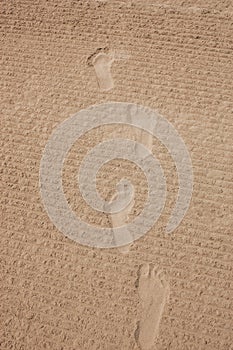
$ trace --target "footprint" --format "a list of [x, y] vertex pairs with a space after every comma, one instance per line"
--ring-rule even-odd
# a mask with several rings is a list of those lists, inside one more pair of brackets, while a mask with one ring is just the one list
[[137, 329], [135, 333], [135, 338], [138, 345], [141, 350], [150, 350], [153, 346], [158, 335], [159, 331], [159, 326], [162, 316], [165, 304], [166, 304], [169, 298], [170, 290], [169, 285], [162, 271], [158, 269], [154, 265], [146, 264], [141, 266], [139, 270], [137, 283], [142, 309], [141, 320], [139, 321]]
[[110, 54], [103, 52], [99, 52], [92, 60], [92, 64], [94, 67], [97, 78], [97, 80], [99, 87], [101, 91], [107, 91], [113, 88], [115, 86], [114, 85], [111, 73], [111, 66], [114, 60], [114, 58]]
[[[136, 135], [137, 135], [139, 142], [140, 142], [148, 149], [152, 152], [153, 144], [153, 138], [152, 134], [145, 132], [144, 132], [140, 129], [136, 129], [135, 134]], [[137, 147], [137, 145], [135, 151], [140, 157], [140, 153]]]
[[[114, 232], [114, 227], [116, 227], [126, 225], [125, 228], [125, 234], [128, 238], [133, 240], [133, 239], [130, 233], [127, 229], [127, 224], [129, 221], [129, 216], [134, 206], [135, 202], [134, 198], [126, 208], [122, 211], [116, 214], [111, 214], [110, 216], [111, 226]], [[152, 152], [153, 142], [153, 137], [150, 133], [145, 133], [140, 129], [135, 128], [137, 129], [129, 130], [127, 137], [130, 139], [136, 137], [139, 143], [140, 142], [141, 143], [146, 147]], [[126, 254], [130, 252], [130, 248], [132, 244], [130, 244], [123, 246], [119, 246], [118, 249], [121, 253]], [[140, 156], [140, 152], [137, 146], [137, 144], [135, 148], [135, 153], [136, 153], [139, 158]], [[115, 195], [111, 198], [110, 203], [114, 201], [116, 199], [116, 195]], [[117, 235], [114, 235], [115, 241], [117, 245]], [[117, 137], [117, 133], [113, 133], [112, 137]]]
[[[114, 228], [117, 227], [122, 226], [127, 224], [129, 220], [129, 214], [130, 214], [135, 202], [133, 198], [132, 200], [129, 204], [125, 209], [118, 213], [112, 214], [110, 216], [111, 225], [113, 229], [113, 233], [114, 232]], [[124, 254], [129, 253], [131, 244], [130, 244], [123, 246], [119, 246], [118, 249], [120, 252]], [[127, 225], [124, 230], [125, 230], [125, 234], [127, 237], [128, 238], [133, 240], [133, 239], [130, 232], [127, 229]], [[116, 195], [115, 195], [111, 198], [110, 203], [114, 201], [116, 199]], [[117, 245], [118, 242], [117, 237], [118, 236], [114, 234], [114, 238]]]

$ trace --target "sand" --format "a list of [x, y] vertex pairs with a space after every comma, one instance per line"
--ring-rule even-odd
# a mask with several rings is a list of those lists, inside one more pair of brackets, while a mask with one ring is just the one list
[[[3, 0], [1, 4], [1, 160], [1, 272], [0, 349], [48, 350], [129, 350], [133, 349], [180, 350], [233, 350], [233, 262], [232, 258], [233, 196], [233, 98], [233, 6], [231, 1], [202, 0], [128, 1], [56, 1]], [[147, 187], [144, 172], [127, 160], [112, 160], [99, 171], [97, 188], [106, 200], [114, 200], [116, 183], [123, 177], [128, 177], [135, 186], [135, 199], [121, 215], [101, 214], [88, 206], [80, 194], [77, 184], [77, 171], [85, 154], [101, 141], [118, 136], [136, 140], [148, 147], [159, 160], [167, 178], [167, 199], [162, 215], [146, 235], [126, 247], [102, 249], [82, 245], [64, 236], [49, 219], [40, 195], [39, 182], [40, 161], [47, 142], [53, 130], [62, 122], [82, 109], [108, 101], [136, 103], [157, 111], [173, 125], [185, 142], [193, 164], [194, 183], [191, 203], [185, 217], [173, 233], [166, 234], [165, 229], [176, 198], [178, 183], [175, 165], [167, 150], [158, 140], [127, 126], [106, 126], [90, 131], [74, 144], [64, 163], [63, 176], [64, 191], [71, 207], [81, 219], [99, 227], [116, 227], [138, 216], [144, 206]]]

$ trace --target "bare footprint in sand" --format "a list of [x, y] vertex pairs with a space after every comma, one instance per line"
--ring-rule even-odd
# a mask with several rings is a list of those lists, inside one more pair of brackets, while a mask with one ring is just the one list
[[101, 52], [95, 56], [92, 61], [92, 63], [94, 67], [97, 78], [98, 84], [101, 91], [107, 91], [113, 88], [115, 86], [114, 85], [111, 73], [111, 66], [114, 60], [112, 56], [112, 55], [102, 52]]
[[[116, 214], [111, 214], [110, 217], [111, 225], [114, 231], [115, 226], [116, 227], [126, 225], [124, 230], [128, 240], [134, 240], [132, 236], [131, 238], [131, 234], [127, 229], [127, 224], [129, 221], [129, 216], [134, 206], [135, 202], [134, 198], [126, 208], [122, 211]], [[129, 139], [134, 136], [136, 136], [137, 137], [139, 142], [143, 144], [146, 147], [152, 152], [153, 142], [153, 137], [151, 134], [147, 133], [143, 133], [141, 129], [132, 129], [134, 130], [130, 130], [128, 135]], [[119, 246], [118, 249], [121, 253], [126, 254], [130, 252], [130, 251], [131, 244], [133, 243], [123, 246]], [[140, 153], [138, 148], [136, 144], [135, 150], [135, 154], [136, 153], [138, 157], [140, 157]], [[111, 198], [110, 203], [114, 201], [116, 199], [116, 195], [115, 195]], [[117, 237], [118, 236], [114, 234], [116, 245], [118, 242]], [[115, 137], [118, 135], [113, 133], [113, 137]]]
[[[125, 225], [128, 225], [127, 224], [129, 220], [129, 215], [131, 212], [135, 202], [133, 198], [132, 200], [126, 208], [122, 211], [118, 213], [112, 214], [110, 216], [111, 225], [114, 232], [114, 228]], [[118, 244], [117, 234], [115, 234], [113, 233], [116, 245], [117, 245], [120, 252], [124, 254], [129, 253], [131, 244], [128, 244], [124, 246], [118, 246]], [[130, 232], [127, 230], [127, 226], [124, 228], [125, 232], [126, 238], [133, 241], [133, 237], [132, 239]], [[116, 195], [114, 195], [111, 199], [110, 203], [114, 201], [116, 199]]]
[[138, 345], [141, 350], [150, 350], [153, 346], [158, 335], [159, 331], [159, 326], [162, 316], [165, 304], [166, 304], [169, 298], [170, 290], [169, 285], [162, 271], [151, 265], [147, 264], [141, 266], [139, 270], [138, 283], [139, 297], [140, 295], [142, 310], [141, 319], [138, 324], [138, 327], [135, 333], [135, 338]]

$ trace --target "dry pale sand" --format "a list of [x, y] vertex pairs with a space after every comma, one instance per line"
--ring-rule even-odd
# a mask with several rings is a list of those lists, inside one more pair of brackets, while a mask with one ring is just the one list
[[[104, 1], [38, 0], [2, 0], [1, 5], [1, 177], [1, 273], [0, 348], [4, 350], [69, 350], [133, 350], [137, 349], [176, 350], [233, 350], [233, 235], [233, 142], [233, 1], [199, 0]], [[159, 220], [147, 234], [129, 246], [123, 248], [103, 249], [85, 247], [65, 237], [51, 222], [42, 203], [39, 190], [39, 170], [42, 153], [52, 130], [68, 117], [89, 106], [109, 101], [134, 102], [158, 111], [172, 123], [184, 140], [192, 158], [194, 177], [193, 195], [189, 209], [179, 227], [170, 235], [165, 233], [166, 223], [174, 205], [178, 186], [175, 166], [165, 147], [156, 139], [128, 127], [105, 126], [89, 132], [77, 141], [70, 151], [64, 164], [63, 175], [64, 190], [71, 207], [82, 219], [95, 225], [113, 227], [131, 220], [140, 213], [145, 202], [146, 180], [141, 170], [128, 161], [112, 160], [98, 173], [98, 189], [106, 199], [113, 199], [115, 185], [124, 176], [128, 176], [135, 187], [135, 198], [123, 214], [117, 216], [98, 213], [87, 205], [80, 195], [76, 177], [80, 163], [87, 151], [103, 140], [121, 135], [144, 143], [159, 159], [166, 175], [168, 194], [165, 208]]]

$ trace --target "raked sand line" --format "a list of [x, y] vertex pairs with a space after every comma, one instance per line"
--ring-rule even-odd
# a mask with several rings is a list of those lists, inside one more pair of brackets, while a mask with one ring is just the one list
[[141, 350], [151, 350], [159, 333], [159, 326], [162, 316], [165, 304], [168, 302], [170, 292], [170, 288], [168, 283], [162, 271], [156, 267], [150, 264], [145, 264], [140, 267], [137, 280], [138, 284], [139, 296], [141, 300], [141, 305], [142, 309], [141, 318], [138, 324], [137, 329], [135, 333], [135, 339], [138, 345]]

